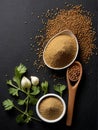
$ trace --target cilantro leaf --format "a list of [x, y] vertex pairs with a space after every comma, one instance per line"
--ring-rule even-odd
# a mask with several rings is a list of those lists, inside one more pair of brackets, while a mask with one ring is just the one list
[[21, 65], [15, 67], [15, 73], [13, 79], [14, 83], [15, 81], [18, 86], [19, 87], [20, 87], [21, 77], [27, 70], [27, 69], [23, 64], [19, 64]]
[[2, 104], [5, 110], [11, 110], [14, 106], [13, 101], [12, 101], [9, 99], [8, 99], [4, 101], [3, 102]]
[[26, 66], [25, 66], [22, 64], [18, 65], [20, 66], [16, 66], [15, 71], [15, 75], [19, 74], [20, 76], [25, 73], [27, 69]]
[[42, 82], [41, 85], [42, 90], [44, 93], [45, 95], [48, 91], [48, 82], [46, 81], [44, 82]]
[[31, 117], [33, 115], [33, 111], [31, 110], [29, 110], [28, 113]]
[[30, 96], [29, 104], [31, 104], [35, 105], [37, 103], [38, 99], [32, 96]]
[[66, 86], [65, 85], [57, 84], [58, 85], [54, 85], [54, 90], [60, 94], [61, 97], [63, 92], [66, 88]]
[[20, 86], [20, 78], [18, 76], [14, 76], [13, 79], [13, 80], [18, 86], [19, 88]]
[[40, 92], [40, 88], [37, 86], [32, 86], [32, 88], [33, 92], [29, 94], [34, 95], [38, 95]]
[[11, 80], [8, 80], [6, 83], [11, 86], [14, 86]]
[[24, 123], [24, 114], [19, 114], [16, 118], [16, 122], [19, 123]]
[[14, 96], [18, 96], [18, 90], [20, 89], [13, 88], [9, 88], [9, 94], [13, 95]]
[[19, 99], [18, 101], [18, 105], [24, 105], [25, 104], [25, 100]]
[[24, 122], [27, 123], [29, 123], [31, 120], [32, 119], [31, 116], [27, 116], [27, 117]]

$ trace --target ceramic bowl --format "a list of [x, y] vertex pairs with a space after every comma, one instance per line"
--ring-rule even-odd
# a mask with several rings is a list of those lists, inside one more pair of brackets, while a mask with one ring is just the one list
[[[41, 97], [38, 101], [36, 105], [36, 112], [39, 118], [43, 121], [49, 123], [55, 123], [61, 120], [65, 114], [66, 112], [66, 106], [65, 102], [62, 97], [61, 97], [56, 94], [51, 93], [47, 94]], [[39, 110], [39, 106], [42, 101], [47, 98], [49, 97], [54, 97], [60, 100], [63, 106], [63, 110], [61, 114], [58, 118], [52, 120], [44, 118], [40, 113]]]

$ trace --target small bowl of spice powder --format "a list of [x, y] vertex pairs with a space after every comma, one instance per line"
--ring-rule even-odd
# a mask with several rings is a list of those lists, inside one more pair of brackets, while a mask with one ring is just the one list
[[53, 69], [57, 70], [64, 69], [71, 65], [75, 60], [78, 54], [78, 48], [79, 50], [78, 43], [76, 36], [69, 30], [65, 30], [63, 31], [58, 33], [50, 39], [44, 49], [43, 56], [44, 63], [50, 68]]
[[43, 120], [45, 122], [49, 123], [53, 123], [57, 122], [61, 120], [65, 114], [66, 110], [66, 105], [63, 99], [59, 96], [56, 94], [51, 93], [47, 94], [41, 97], [38, 101], [36, 105], [36, 110], [37, 114], [41, 120]]

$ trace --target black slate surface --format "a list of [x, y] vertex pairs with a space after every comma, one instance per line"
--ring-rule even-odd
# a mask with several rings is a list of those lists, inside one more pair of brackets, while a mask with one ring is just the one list
[[[28, 70], [28, 75], [32, 74], [37, 76], [40, 78], [41, 82], [44, 78], [49, 81], [50, 85], [50, 92], [53, 92], [52, 85], [54, 83], [51, 78], [50, 79], [48, 73], [51, 73], [51, 70], [48, 70], [45, 74], [42, 69], [38, 74], [32, 64], [35, 58], [36, 58], [33, 51], [30, 51], [30, 44], [34, 41], [29, 38], [38, 33], [37, 29], [42, 28], [42, 25], [36, 16], [41, 15], [42, 11], [46, 11], [49, 9], [56, 8], [56, 7], [60, 8], [64, 8], [64, 3], [67, 2], [67, 3], [76, 5], [78, 4], [82, 4], [84, 8], [94, 14], [93, 21], [93, 25], [96, 31], [96, 37], [98, 37], [97, 30], [98, 32], [98, 16], [97, 18], [98, 12], [98, 4], [96, 0], [66, 0], [68, 1], [62, 0], [0, 0], [0, 129], [3, 130], [9, 129], [10, 130], [22, 130], [20, 129], [27, 130], [47, 130], [54, 129], [61, 130], [59, 129], [70, 130], [97, 130], [98, 125], [97, 124], [97, 98], [98, 76], [98, 60], [97, 55], [93, 55], [87, 65], [83, 65], [83, 75], [81, 83], [77, 92], [75, 106], [73, 119], [73, 123], [71, 127], [67, 127], [65, 124], [66, 116], [60, 122], [53, 124], [49, 124], [42, 122], [41, 123], [37, 122], [33, 122], [28, 125], [18, 125], [15, 120], [15, 114], [18, 112], [5, 112], [2, 106], [2, 101], [9, 97], [10, 98], [11, 98], [8, 93], [8, 88], [6, 84], [6, 80], [11, 78], [13, 75], [13, 70], [15, 66], [20, 64], [21, 63], [25, 64], [27, 66]], [[67, 89], [65, 93], [64, 99], [67, 103]], [[59, 81], [66, 84], [66, 82], [63, 78], [63, 80]], [[98, 38], [95, 42], [95, 43], [98, 47]], [[31, 14], [33, 12], [35, 13], [34, 18], [33, 18]]]

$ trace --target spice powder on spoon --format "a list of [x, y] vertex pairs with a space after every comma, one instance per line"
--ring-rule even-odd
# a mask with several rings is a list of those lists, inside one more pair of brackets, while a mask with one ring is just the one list
[[58, 35], [60, 36], [56, 36], [54, 39], [53, 38], [47, 46], [44, 52], [44, 58], [47, 64], [51, 67], [56, 68], [60, 68], [64, 67], [73, 61], [74, 58], [76, 54], [77, 50], [77, 46], [75, 38], [72, 37], [68, 35]]

